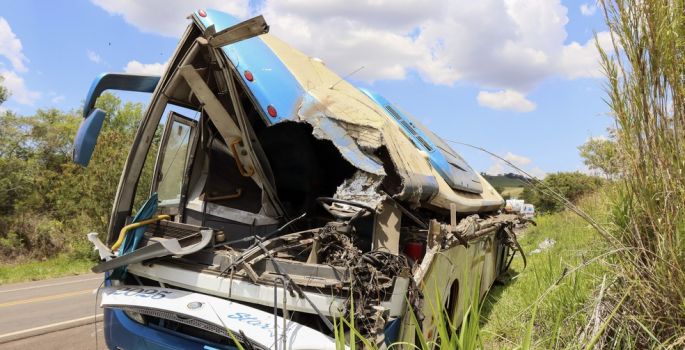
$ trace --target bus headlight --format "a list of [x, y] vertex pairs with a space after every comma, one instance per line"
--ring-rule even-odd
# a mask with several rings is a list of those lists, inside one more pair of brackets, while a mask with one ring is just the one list
[[142, 314], [139, 313], [135, 311], [129, 310], [124, 310], [124, 312], [128, 317], [136, 322], [141, 324], [145, 324], [146, 323], [145, 319]]

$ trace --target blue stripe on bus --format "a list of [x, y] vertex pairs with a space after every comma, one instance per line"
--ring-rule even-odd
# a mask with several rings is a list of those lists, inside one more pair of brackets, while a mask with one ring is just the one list
[[[278, 57], [259, 37], [255, 37], [223, 47], [224, 52], [237, 68], [244, 83], [251, 91], [268, 123], [273, 124], [285, 120], [291, 120], [296, 119], [298, 102], [305, 91], [293, 75]], [[195, 13], [196, 18], [200, 21], [205, 28], [214, 25], [217, 32], [239, 23], [238, 19], [225, 13], [214, 10], [206, 10], [206, 17], [202, 17]], [[268, 109], [269, 104], [277, 110], [277, 117], [269, 116]], [[243, 72], [247, 70], [251, 71], [254, 78], [251, 82], [246, 79]]]
[[368, 90], [360, 88], [361, 91], [379, 105], [400, 127], [403, 131], [412, 141], [418, 149], [425, 151], [429, 158], [430, 162], [433, 167], [446, 181], [451, 182], [452, 172], [451, 167], [446, 158], [427, 134], [425, 134], [421, 128], [414, 126], [413, 122], [411, 117], [406, 115], [399, 109], [379, 94]]

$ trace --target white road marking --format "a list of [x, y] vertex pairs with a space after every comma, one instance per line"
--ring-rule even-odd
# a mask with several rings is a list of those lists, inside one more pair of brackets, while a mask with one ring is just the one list
[[98, 277], [71, 281], [56, 283], [48, 284], [35, 286], [25, 287], [7, 290], [0, 290], [0, 293], [5, 293], [25, 290], [34, 289], [45, 287], [50, 287], [76, 283], [89, 281], [96, 280], [103, 280], [104, 276], [100, 276]]
[[18, 331], [13, 332], [0, 335], [0, 344], [4, 340], [11, 337], [21, 336], [23, 334], [36, 332], [56, 327], [66, 326], [73, 323], [76, 324], [90, 319], [94, 319], [99, 322], [102, 318], [103, 314], [98, 314], [94, 316], [88, 316], [80, 318], [59, 322], [37, 327], [32, 328], [24, 330]]

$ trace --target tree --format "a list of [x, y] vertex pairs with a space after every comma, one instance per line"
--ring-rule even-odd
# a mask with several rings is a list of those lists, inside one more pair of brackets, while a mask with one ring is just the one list
[[561, 195], [570, 201], [574, 202], [599, 188], [604, 181], [600, 178], [595, 176], [591, 176], [577, 172], [561, 172], [557, 173], [549, 174], [534, 187], [525, 187], [522, 196], [525, 202], [534, 204], [538, 212], [554, 212], [564, 210], [564, 205], [556, 198], [549, 195], [547, 188], [551, 188], [557, 193]]
[[584, 144], [578, 147], [581, 156], [585, 165], [590, 169], [599, 171], [609, 178], [614, 178], [620, 174], [620, 164], [617, 149], [617, 145], [615, 141], [609, 139], [595, 138], [591, 138]]
[[2, 83], [4, 80], [4, 79], [1, 75], [0, 78], [0, 105], [6, 101], [9, 97], [9, 93], [7, 89], [2, 85]]
[[[104, 94], [98, 99], [97, 107], [107, 111], [107, 116], [94, 153], [88, 168], [84, 168], [71, 162], [71, 153], [74, 137], [81, 121], [81, 111], [38, 110], [33, 116], [18, 116], [9, 111], [0, 114], [0, 262], [23, 256], [40, 258], [64, 252], [80, 255], [90, 255], [93, 249], [85, 238], [86, 233], [95, 231], [103, 233], [106, 229], [118, 181], [142, 114], [142, 104], [122, 103], [120, 99], [110, 94]], [[138, 190], [145, 196], [150, 184], [152, 167], [147, 167]], [[156, 148], [152, 148], [150, 158], [156, 154]]]

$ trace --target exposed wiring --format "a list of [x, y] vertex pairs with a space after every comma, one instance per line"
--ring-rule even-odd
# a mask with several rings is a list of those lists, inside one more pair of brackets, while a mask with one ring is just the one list
[[261, 241], [257, 237], [257, 245], [264, 253], [267, 258], [269, 258], [276, 273], [284, 277], [287, 282], [288, 286], [294, 290], [300, 298], [304, 298], [326, 326], [331, 332], [335, 332], [335, 329], [333, 325], [321, 312], [318, 308], [312, 301], [304, 292], [300, 286], [295, 283], [287, 272], [283, 269], [270, 251], [263, 245]]
[[280, 233], [288, 227], [294, 223], [305, 217], [307, 213], [305, 212], [299, 216], [289, 221], [274, 231], [268, 234], [261, 238], [255, 235], [247, 237], [237, 240], [229, 242], [223, 243], [220, 245], [228, 245], [240, 242], [246, 242], [244, 241], [254, 240], [254, 242], [251, 246], [244, 250], [242, 255], [241, 255], [235, 260], [219, 274], [219, 277], [223, 277], [227, 274], [229, 270], [233, 271], [236, 266], [244, 262], [246, 258], [246, 252], [252, 253], [252, 250], [257, 247], [260, 241], [265, 241]]
[[339, 83], [355, 74], [365, 68], [363, 65], [358, 68], [345, 76], [341, 78], [329, 87], [329, 89], [332, 89]]

